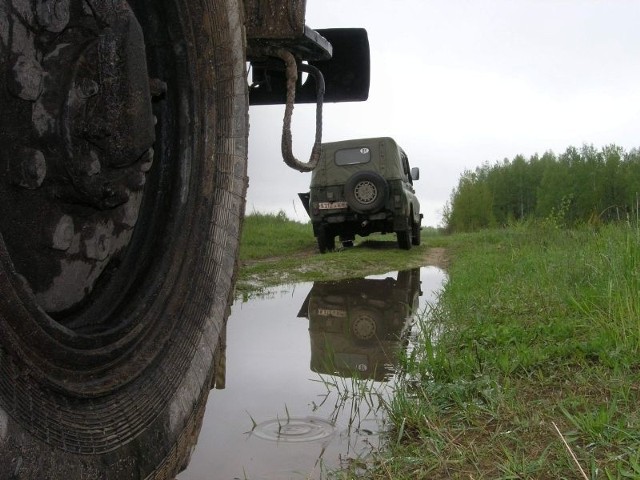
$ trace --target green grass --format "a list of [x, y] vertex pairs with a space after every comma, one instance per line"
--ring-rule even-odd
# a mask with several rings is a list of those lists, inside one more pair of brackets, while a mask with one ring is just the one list
[[596, 230], [564, 231], [533, 227], [487, 232], [452, 237], [450, 246], [453, 254], [448, 281], [438, 302], [422, 320], [422, 336], [404, 360], [405, 379], [388, 409], [396, 429], [388, 450], [366, 477], [375, 479], [516, 478], [585, 478], [579, 468], [583, 469], [587, 478], [640, 478], [640, 351], [640, 313], [639, 305], [640, 246], [637, 230], [623, 226], [612, 226]]
[[254, 213], [246, 216], [244, 221], [240, 252], [240, 261], [244, 261], [262, 259], [276, 256], [284, 256], [313, 248], [315, 244], [311, 223], [300, 223], [287, 218], [283, 211], [277, 214], [261, 213]]

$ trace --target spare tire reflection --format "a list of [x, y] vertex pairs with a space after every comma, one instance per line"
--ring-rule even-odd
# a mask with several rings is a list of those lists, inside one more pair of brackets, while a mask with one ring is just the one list
[[400, 349], [405, 348], [420, 294], [420, 268], [399, 272], [396, 278], [359, 278], [340, 281], [323, 281], [315, 282], [297, 316], [309, 319], [309, 330], [311, 349], [310, 369], [317, 373], [384, 381], [389, 379], [394, 373]]

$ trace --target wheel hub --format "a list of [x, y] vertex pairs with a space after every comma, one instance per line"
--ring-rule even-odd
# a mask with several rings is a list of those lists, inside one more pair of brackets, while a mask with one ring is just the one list
[[112, 262], [118, 259], [129, 242], [138, 217], [146, 175], [153, 161], [154, 121], [142, 30], [126, 1], [70, 0], [13, 0], [14, 8], [23, 15], [14, 24], [14, 35], [7, 41], [10, 57], [7, 90], [2, 93], [6, 110], [3, 116], [0, 142], [5, 153], [1, 157], [0, 190], [0, 230], [17, 272], [24, 277], [40, 307], [50, 313], [60, 313], [79, 306], [93, 291], [98, 280]]
[[374, 202], [378, 195], [378, 191], [374, 183], [370, 181], [366, 180], [367, 181], [362, 181], [357, 184], [354, 189], [354, 195], [358, 202], [364, 205], [368, 205]]
[[355, 337], [360, 340], [368, 340], [374, 338], [376, 334], [376, 322], [370, 315], [365, 313], [361, 313], [354, 318], [352, 324], [352, 330]]

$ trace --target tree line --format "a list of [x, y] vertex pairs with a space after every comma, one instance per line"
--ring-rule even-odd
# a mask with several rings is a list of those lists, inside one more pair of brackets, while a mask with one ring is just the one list
[[590, 222], [607, 222], [637, 217], [640, 194], [640, 150], [635, 148], [628, 152], [616, 145], [609, 145], [597, 150], [593, 145], [584, 145], [579, 149], [571, 146], [558, 156], [549, 150], [541, 156], [536, 154], [527, 159], [521, 155], [492, 164], [486, 163], [472, 171], [468, 170], [464, 172], [443, 211], [443, 223], [448, 232], [463, 232], [504, 225], [517, 221], [541, 219], [568, 226]]

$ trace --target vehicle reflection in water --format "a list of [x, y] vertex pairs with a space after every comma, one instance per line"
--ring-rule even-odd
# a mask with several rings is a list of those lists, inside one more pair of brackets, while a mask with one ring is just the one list
[[315, 282], [299, 313], [300, 317], [308, 318], [311, 347], [311, 370], [317, 373], [386, 381], [393, 375], [400, 348], [406, 344], [414, 313], [418, 308], [420, 289], [420, 268], [397, 273], [397, 277], [352, 279], [343, 281], [331, 281]]
[[262, 297], [234, 304], [228, 325], [227, 370], [226, 388], [210, 395], [200, 437], [187, 470], [179, 476], [178, 480], [247, 479], [325, 479], [328, 471], [345, 465], [354, 460], [363, 460], [382, 445], [381, 435], [387, 427], [380, 401], [391, 394], [397, 354], [406, 347], [411, 331], [413, 314], [432, 302], [445, 281], [445, 272], [433, 266], [409, 271], [340, 282], [316, 282], [273, 288]]
[[[412, 315], [431, 301], [444, 282], [444, 272], [433, 266], [416, 270], [343, 282], [321, 282], [270, 289], [265, 296], [234, 305], [214, 360], [217, 367], [214, 379], [202, 378], [220, 390], [211, 393], [207, 401], [192, 402], [193, 392], [185, 390], [179, 404], [170, 404], [136, 438], [126, 441], [117, 454], [106, 450], [98, 455], [86, 455], [93, 451], [72, 451], [75, 447], [100, 436], [100, 423], [94, 429], [60, 425], [43, 433], [23, 425], [11, 415], [9, 398], [3, 401], [5, 408], [0, 408], [0, 478], [23, 480], [47, 478], [53, 480], [66, 479], [172, 480], [179, 471], [178, 480], [283, 479], [324, 479], [327, 470], [338, 468], [355, 459], [362, 459], [380, 447], [380, 434], [387, 428], [379, 401], [390, 394], [398, 350], [406, 347], [410, 333]], [[176, 407], [192, 411], [187, 423], [178, 425], [172, 413]], [[194, 379], [206, 374], [193, 372]]]

